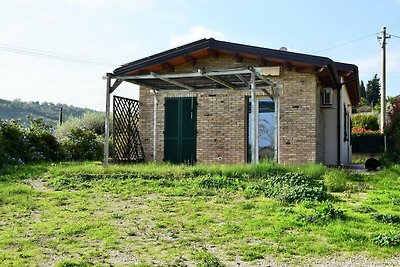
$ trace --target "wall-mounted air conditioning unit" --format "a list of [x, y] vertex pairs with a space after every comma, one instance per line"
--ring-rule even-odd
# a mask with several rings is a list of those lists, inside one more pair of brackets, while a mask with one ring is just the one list
[[332, 107], [333, 103], [333, 92], [332, 88], [323, 88], [322, 92], [321, 93], [321, 106], [324, 107]]

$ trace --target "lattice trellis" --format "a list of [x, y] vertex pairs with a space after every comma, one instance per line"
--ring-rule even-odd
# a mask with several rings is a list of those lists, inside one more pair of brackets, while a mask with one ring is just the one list
[[138, 130], [139, 114], [139, 101], [117, 96], [113, 96], [113, 132], [114, 154], [114, 162], [139, 162], [144, 161], [145, 157]]

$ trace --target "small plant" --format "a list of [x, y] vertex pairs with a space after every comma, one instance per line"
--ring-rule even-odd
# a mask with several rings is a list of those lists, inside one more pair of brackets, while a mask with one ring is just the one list
[[353, 208], [354, 211], [360, 213], [368, 213], [375, 212], [377, 211], [373, 208], [369, 206], [363, 205], [359, 206], [357, 206]]
[[374, 236], [372, 240], [373, 242], [374, 243], [379, 246], [383, 246], [400, 247], [400, 234], [398, 233], [391, 232], [389, 233], [381, 233]]
[[299, 221], [307, 223], [318, 224], [324, 224], [337, 220], [341, 220], [345, 219], [345, 212], [339, 208], [335, 208], [331, 202], [326, 202], [316, 209], [315, 209], [313, 214], [300, 215], [298, 218]]
[[390, 224], [396, 224], [400, 223], [400, 216], [398, 215], [391, 214], [387, 214], [373, 213], [375, 214], [371, 214], [371, 218], [378, 222], [380, 222]]
[[214, 255], [206, 251], [204, 251], [196, 255], [196, 259], [200, 260], [199, 261], [199, 263], [195, 266], [200, 267], [224, 267], [225, 265], [221, 263], [219, 259]]
[[59, 267], [87, 267], [94, 266], [94, 264], [85, 260], [76, 260], [66, 259], [68, 260], [63, 260], [59, 262], [56, 266]]
[[347, 178], [347, 172], [344, 170], [331, 170], [324, 175], [324, 183], [327, 188], [328, 192], [343, 192], [347, 189], [348, 189], [347, 185], [347, 181], [346, 176]]
[[328, 196], [324, 188], [302, 173], [293, 172], [289, 172], [284, 174], [278, 174], [268, 177], [264, 180], [257, 181], [245, 189], [245, 197], [253, 197], [262, 194], [280, 201], [287, 204], [296, 203], [307, 200], [314, 201], [321, 201], [326, 200]]

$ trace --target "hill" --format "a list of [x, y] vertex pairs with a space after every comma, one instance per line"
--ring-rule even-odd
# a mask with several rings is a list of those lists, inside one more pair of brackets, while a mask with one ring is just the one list
[[0, 99], [0, 119], [7, 120], [16, 119], [21, 120], [23, 124], [27, 124], [28, 122], [27, 116], [30, 115], [36, 118], [43, 118], [45, 122], [55, 125], [59, 123], [59, 118], [60, 108], [63, 107], [63, 118], [64, 122], [68, 117], [78, 117], [82, 115], [86, 112], [97, 112], [91, 109], [75, 107], [70, 105], [62, 104], [56, 104], [48, 102], [44, 102], [40, 103], [37, 101], [24, 102], [18, 99], [12, 101]]

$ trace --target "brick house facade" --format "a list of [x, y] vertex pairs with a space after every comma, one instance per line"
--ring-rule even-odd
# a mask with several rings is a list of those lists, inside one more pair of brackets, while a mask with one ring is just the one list
[[[280, 102], [275, 111], [277, 120], [275, 126], [276, 149], [275, 159], [281, 163], [323, 163], [331, 165], [347, 163], [348, 158], [341, 159], [343, 148], [342, 130], [332, 131], [335, 127], [341, 130], [342, 116], [350, 114], [340, 109], [347, 106], [356, 105], [358, 101], [358, 70], [356, 66], [342, 63], [336, 63], [326, 58], [223, 42], [212, 39], [206, 39], [152, 56], [142, 60], [135, 61], [115, 70], [113, 78], [132, 82], [140, 85], [139, 98], [140, 103], [139, 132], [147, 161], [155, 160], [160, 161], [165, 160], [165, 133], [166, 121], [165, 100], [172, 98], [196, 98], [196, 107], [195, 162], [203, 164], [229, 164], [244, 163], [248, 161], [249, 109], [250, 90], [248, 84], [232, 89], [233, 82], [221, 81], [221, 79], [211, 78], [212, 82], [216, 82], [219, 86], [212, 84], [197, 88], [195, 79], [182, 78], [173, 80], [160, 75], [197, 73], [201, 70], [230, 70], [243, 69], [249, 67], [279, 67], [277, 72], [263, 77], [276, 84], [280, 84], [279, 97], [275, 97], [274, 102]], [[335, 98], [329, 111], [321, 105], [321, 90], [327, 87], [333, 88]], [[275, 91], [269, 86], [256, 86], [256, 96], [261, 99], [269, 99]], [[142, 77], [150, 73], [154, 79], [147, 80]], [[327, 150], [327, 147], [337, 149], [336, 154]], [[233, 81], [233, 75], [220, 76]], [[338, 144], [329, 146], [330, 141]], [[335, 154], [335, 160], [329, 156]]]

